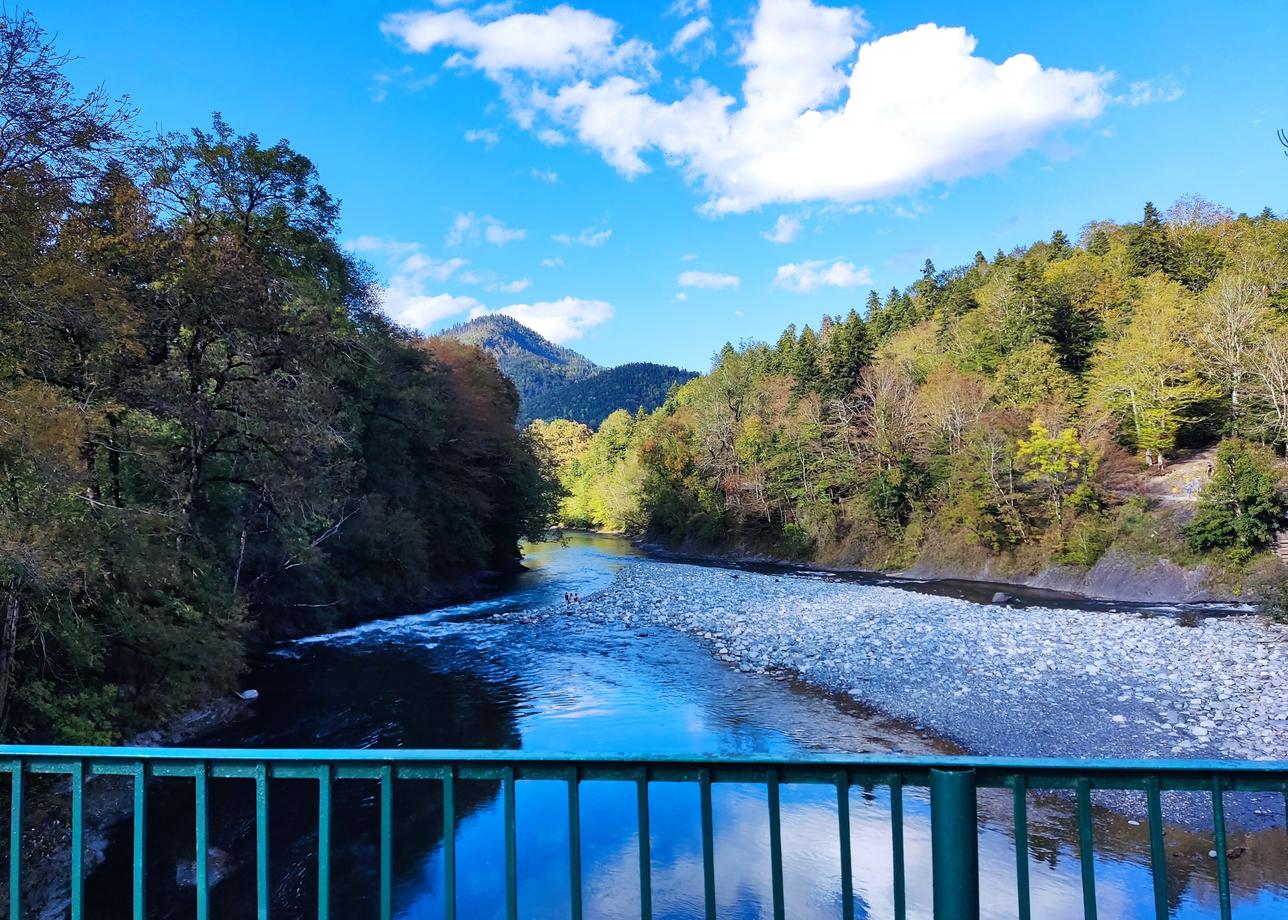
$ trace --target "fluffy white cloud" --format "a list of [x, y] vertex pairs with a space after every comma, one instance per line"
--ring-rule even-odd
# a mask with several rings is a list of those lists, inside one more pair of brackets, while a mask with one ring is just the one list
[[597, 229], [593, 228], [582, 229], [576, 236], [563, 233], [553, 235], [551, 239], [564, 245], [581, 245], [591, 247], [597, 247], [606, 243], [612, 235], [612, 230], [608, 228]]
[[561, 267], [565, 264], [563, 259], [559, 257], [547, 258], [541, 261], [542, 267], [551, 268]]
[[614, 314], [614, 308], [610, 303], [600, 300], [588, 300], [567, 296], [557, 301], [513, 305], [494, 310], [479, 306], [472, 309], [470, 313], [471, 318], [489, 313], [499, 313], [507, 315], [532, 328], [553, 342], [561, 343], [580, 338], [588, 329], [610, 320]]
[[527, 230], [510, 228], [498, 219], [487, 215], [480, 217], [471, 212], [457, 215], [446, 237], [447, 245], [455, 246], [467, 240], [475, 241], [482, 240], [493, 245], [502, 246], [509, 242], [526, 238]]
[[425, 330], [439, 320], [480, 308], [480, 302], [472, 297], [447, 294], [426, 295], [393, 282], [382, 290], [382, 310], [395, 321], [410, 328]]
[[390, 15], [381, 23], [382, 32], [399, 39], [409, 51], [426, 52], [438, 47], [461, 49], [448, 63], [460, 66], [473, 66], [494, 76], [516, 71], [545, 75], [580, 72], [598, 72], [648, 61], [652, 53], [650, 46], [637, 40], [617, 44], [618, 23], [594, 13], [561, 4], [541, 14], [519, 13], [486, 21], [461, 9], [444, 12], [413, 12]]
[[382, 310], [395, 321], [412, 328], [423, 329], [442, 318], [466, 312], [480, 303], [472, 297], [428, 293], [429, 284], [440, 284], [454, 277], [468, 263], [462, 258], [437, 259], [422, 253], [420, 243], [398, 241], [374, 236], [363, 236], [346, 242], [349, 251], [382, 257], [390, 276], [389, 282], [378, 287], [377, 294]]
[[763, 238], [771, 242], [781, 244], [790, 243], [798, 237], [804, 226], [799, 219], [785, 215], [780, 215], [772, 229], [761, 234]]
[[837, 259], [830, 262], [823, 260], [811, 260], [799, 263], [789, 263], [778, 267], [773, 285], [801, 293], [809, 293], [821, 287], [834, 287], [845, 288], [870, 285], [872, 280], [868, 267], [857, 269], [852, 262], [842, 259]]
[[529, 169], [529, 174], [535, 179], [546, 184], [556, 184], [559, 180], [559, 176], [557, 172], [551, 169], [541, 169], [534, 167]]
[[678, 276], [677, 283], [682, 287], [713, 289], [736, 288], [740, 286], [740, 278], [735, 275], [693, 270], [683, 272]]
[[413, 50], [448, 45], [475, 55], [468, 60], [496, 78], [516, 120], [535, 131], [571, 133], [629, 178], [650, 169], [646, 156], [655, 151], [703, 190], [707, 214], [744, 212], [766, 204], [817, 201], [852, 204], [905, 193], [929, 182], [948, 181], [993, 169], [1034, 148], [1059, 126], [1094, 119], [1112, 99], [1106, 90], [1113, 74], [1042, 67], [1030, 54], [1017, 54], [998, 64], [975, 54], [976, 40], [962, 28], [929, 24], [857, 45], [867, 27], [859, 10], [818, 5], [809, 0], [761, 0], [742, 48], [742, 102], [699, 78], [677, 98], [662, 100], [650, 92], [651, 68], [626, 67], [626, 45], [616, 42], [616, 23], [560, 5], [536, 20], [520, 42], [501, 41], [519, 15], [484, 24], [462, 13], [414, 14], [385, 22]]
[[464, 136], [467, 141], [473, 143], [483, 143], [485, 147], [490, 148], [496, 145], [500, 139], [499, 133], [493, 129], [471, 129], [464, 132]]
[[441, 260], [416, 252], [408, 256], [400, 266], [398, 274], [418, 281], [431, 280], [439, 282], [443, 282], [449, 279], [453, 273], [467, 263], [464, 259], [456, 258]]

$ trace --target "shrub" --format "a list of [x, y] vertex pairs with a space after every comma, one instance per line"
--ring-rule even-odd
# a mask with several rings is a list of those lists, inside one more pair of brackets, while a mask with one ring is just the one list
[[1062, 550], [1056, 559], [1063, 564], [1087, 567], [1094, 566], [1111, 544], [1113, 536], [1110, 530], [1099, 517], [1088, 517], [1079, 520], [1070, 530], [1064, 540]]
[[810, 556], [814, 547], [814, 539], [796, 523], [792, 522], [786, 524], [774, 548], [775, 554], [782, 557], [796, 559], [806, 558]]
[[1269, 545], [1288, 508], [1288, 498], [1278, 490], [1281, 472], [1275, 456], [1269, 449], [1238, 439], [1227, 439], [1219, 446], [1212, 477], [1201, 493], [1194, 518], [1184, 531], [1191, 548], [1199, 552], [1224, 551], [1232, 563], [1243, 565], [1258, 551]]

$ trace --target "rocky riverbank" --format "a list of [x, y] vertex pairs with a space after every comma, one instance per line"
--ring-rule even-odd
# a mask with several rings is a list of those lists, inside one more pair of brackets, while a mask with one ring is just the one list
[[878, 571], [832, 561], [806, 563], [743, 550], [715, 550], [700, 546], [673, 546], [640, 539], [635, 545], [653, 557], [674, 561], [703, 561], [730, 564], [772, 565], [801, 569], [821, 569], [841, 574], [861, 573], [889, 579], [903, 579], [914, 585], [929, 582], [955, 582], [991, 588], [1023, 589], [1090, 600], [1129, 604], [1246, 605], [1250, 599], [1243, 593], [1222, 582], [1206, 565], [1188, 569], [1162, 557], [1141, 561], [1111, 547], [1091, 568], [1051, 564], [1034, 573], [1021, 571], [983, 553], [969, 558], [946, 559], [927, 552], [905, 571]]
[[985, 605], [891, 588], [642, 560], [620, 571], [611, 588], [574, 604], [524, 616], [579, 616], [644, 631], [646, 627], [670, 627], [699, 637], [715, 656], [741, 671], [799, 677], [825, 689], [846, 694], [983, 754], [1030, 756], [1288, 759], [1288, 628], [1254, 616], [1204, 617], [1192, 625], [1173, 617], [1121, 612]]

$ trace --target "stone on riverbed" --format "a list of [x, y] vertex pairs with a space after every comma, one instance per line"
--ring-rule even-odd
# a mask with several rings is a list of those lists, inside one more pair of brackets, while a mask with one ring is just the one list
[[1138, 757], [1145, 750], [1192, 757], [1279, 758], [1288, 756], [1288, 628], [1254, 616], [1201, 617], [1193, 628], [1179, 628], [1168, 616], [1141, 617], [1134, 612], [1064, 609], [998, 603], [987, 605], [889, 587], [742, 572], [736, 580], [708, 567], [640, 560], [625, 565], [608, 589], [585, 599], [575, 612], [558, 605], [537, 616], [577, 616], [615, 625], [633, 635], [646, 626], [668, 627], [694, 636], [718, 659], [744, 674], [797, 675], [822, 688], [849, 695], [981, 753], [1024, 756]]

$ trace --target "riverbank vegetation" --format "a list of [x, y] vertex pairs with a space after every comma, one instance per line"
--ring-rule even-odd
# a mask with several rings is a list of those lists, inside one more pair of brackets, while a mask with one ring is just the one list
[[[615, 413], [596, 433], [566, 420], [532, 426], [564, 489], [560, 516], [569, 525], [649, 534], [671, 543], [887, 569], [914, 567], [949, 573], [1035, 573], [1054, 564], [1086, 570], [1111, 550], [1143, 563], [1165, 556], [1188, 568], [1204, 564], [1231, 589], [1266, 593], [1284, 577], [1268, 550], [1286, 511], [1283, 452], [1288, 436], [1288, 223], [1268, 211], [1249, 218], [1192, 197], [1162, 213], [1150, 203], [1137, 224], [1090, 223], [1074, 241], [1057, 229], [1049, 239], [941, 272], [928, 259], [918, 280], [883, 297], [873, 291], [862, 308], [784, 332], [775, 343], [726, 344], [708, 373], [673, 391], [665, 405], [651, 414]], [[1190, 457], [1185, 476], [1172, 471]]]
[[0, 43], [9, 58], [0, 88], [7, 129], [0, 138], [0, 441], [0, 724], [4, 738], [100, 743], [164, 719], [236, 684], [248, 645], [272, 634], [321, 629], [362, 605], [411, 603], [460, 574], [515, 564], [519, 537], [541, 532], [549, 509], [545, 484], [528, 442], [515, 428], [517, 393], [482, 350], [453, 341], [426, 339], [394, 326], [378, 311], [368, 273], [337, 244], [338, 204], [324, 189], [310, 160], [287, 145], [238, 134], [216, 115], [211, 128], [140, 143], [133, 135], [129, 106], [100, 92], [76, 95], [61, 72], [65, 62], [28, 15], [0, 17]]

